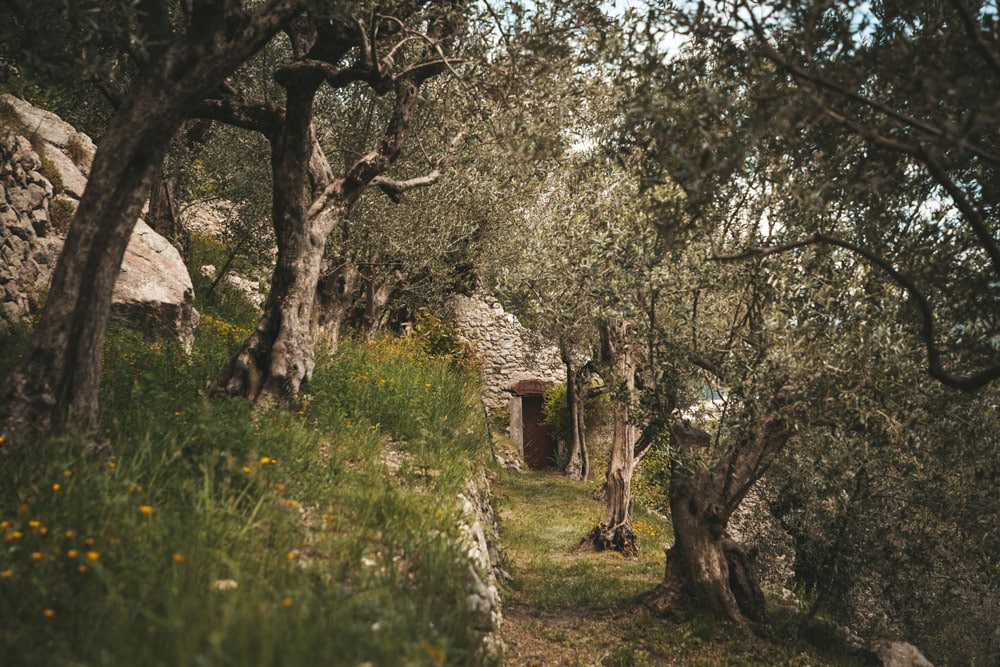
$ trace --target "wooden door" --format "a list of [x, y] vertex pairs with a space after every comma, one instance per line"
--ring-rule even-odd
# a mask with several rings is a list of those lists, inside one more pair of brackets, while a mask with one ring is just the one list
[[544, 416], [542, 411], [543, 397], [538, 395], [527, 395], [522, 397], [523, 445], [525, 463], [532, 469], [542, 469], [554, 467], [556, 451], [547, 427], [543, 423]]

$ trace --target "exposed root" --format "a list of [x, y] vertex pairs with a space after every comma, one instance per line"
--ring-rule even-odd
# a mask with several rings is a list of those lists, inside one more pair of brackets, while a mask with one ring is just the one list
[[616, 551], [627, 557], [637, 557], [639, 553], [639, 546], [638, 537], [630, 525], [622, 524], [609, 529], [601, 523], [582, 539], [578, 550], [591, 550], [597, 552], [610, 551]]

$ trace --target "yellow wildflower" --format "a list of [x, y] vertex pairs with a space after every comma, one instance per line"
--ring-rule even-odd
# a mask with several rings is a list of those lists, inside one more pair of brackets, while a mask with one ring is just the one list
[[53, 491], [57, 491], [60, 490], [61, 486], [59, 483], [54, 483], [52, 486]]
[[30, 555], [31, 560], [36, 561], [41, 561], [43, 558], [43, 554], [39, 552], [32, 552]]
[[5, 541], [11, 541], [19, 539], [24, 536], [21, 531], [10, 531], [5, 536]]
[[178, 552], [176, 552], [172, 554], [172, 560], [175, 562], [179, 563], [184, 561], [184, 555]]
[[99, 560], [100, 556], [100, 553], [94, 550], [86, 552], [86, 557], [90, 560], [95, 561]]
[[2, 571], [0, 571], [0, 578], [9, 578], [13, 577], [14, 571], [11, 569], [6, 569]]
[[242, 470], [245, 473], [249, 473], [251, 472], [251, 468], [248, 466], [244, 466], [243, 465]]
[[6, 520], [5, 520], [1, 522], [0, 523], [0, 529], [7, 530], [10, 526], [10, 522]]
[[66, 554], [68, 558], [72, 559], [77, 557], [79, 552], [75, 549], [69, 549]]
[[74, 537], [75, 533], [73, 530], [66, 530], [64, 534], [66, 538], [70, 538]]
[[63, 476], [66, 478], [72, 477], [73, 473], [71, 470], [68, 469], [63, 471]]
[[271, 463], [272, 459], [267, 456], [263, 456], [265, 457], [261, 457], [260, 462], [262, 465], [266, 465], [270, 463]]
[[154, 508], [149, 505], [140, 505], [139, 510], [141, 514], [146, 515], [150, 515], [154, 512]]
[[282, 604], [286, 607], [289, 607], [293, 605], [293, 599], [290, 597], [286, 597], [282, 600]]
[[78, 570], [81, 574], [82, 573], [87, 571], [87, 566], [82, 564], [78, 566]]
[[108, 468], [111, 469], [115, 469], [117, 464], [116, 463], [115, 461], [109, 461], [107, 464]]
[[50, 608], [46, 608], [43, 612], [43, 615], [47, 618], [52, 618], [56, 615], [54, 610]]

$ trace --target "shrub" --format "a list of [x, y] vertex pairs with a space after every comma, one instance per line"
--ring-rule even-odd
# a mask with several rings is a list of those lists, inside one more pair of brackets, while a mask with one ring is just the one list
[[70, 200], [62, 198], [52, 199], [49, 211], [49, 216], [52, 227], [54, 231], [60, 234], [65, 234], [70, 227], [74, 218], [76, 210], [76, 205]]
[[82, 167], [86, 162], [88, 157], [88, 151], [83, 142], [79, 134], [74, 134], [69, 139], [65, 150], [67, 155], [77, 167]]

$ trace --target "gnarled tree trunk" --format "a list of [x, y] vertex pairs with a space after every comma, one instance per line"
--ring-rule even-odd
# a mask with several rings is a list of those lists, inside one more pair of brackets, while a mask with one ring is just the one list
[[[203, 115], [264, 133], [271, 142], [274, 177], [274, 224], [278, 248], [278, 256], [263, 314], [254, 332], [226, 365], [216, 382], [229, 393], [260, 403], [284, 404], [297, 395], [300, 385], [310, 379], [315, 365], [315, 335], [325, 330], [328, 340], [339, 340], [342, 313], [317, 313], [317, 304], [325, 305], [319, 287], [325, 247], [335, 225], [342, 223], [365, 190], [376, 185], [394, 198], [410, 189], [434, 184], [445, 162], [441, 160], [429, 176], [397, 182], [383, 175], [397, 161], [411, 128], [423, 82], [445, 70], [444, 54], [459, 25], [453, 22], [450, 3], [441, 2], [439, 20], [427, 20], [427, 60], [403, 65], [390, 58], [381, 58], [372, 40], [376, 36], [397, 36], [405, 18], [421, 9], [416, 5], [403, 5], [401, 17], [376, 16], [377, 28], [368, 26], [363, 19], [342, 21], [331, 17], [327, 20], [297, 24], [289, 32], [295, 55], [294, 61], [276, 72], [276, 79], [289, 91], [284, 115], [268, 105], [248, 105], [238, 102], [232, 94], [205, 103]], [[316, 90], [324, 81], [339, 89], [358, 82], [367, 82], [376, 94], [394, 93], [393, 108], [378, 145], [346, 167], [344, 174], [335, 179], [312, 128], [312, 108]], [[353, 276], [340, 295], [336, 284], [324, 291], [335, 299], [348, 297]], [[355, 49], [360, 61], [342, 69], [340, 61]]]
[[678, 615], [686, 612], [689, 600], [741, 628], [752, 629], [766, 619], [763, 595], [757, 582], [752, 560], [743, 547], [729, 538], [726, 531], [729, 519], [755, 481], [759, 479], [770, 457], [784, 446], [792, 431], [779, 416], [758, 416], [756, 406], [751, 404], [744, 416], [750, 420], [750, 427], [715, 464], [708, 467], [696, 463], [709, 455], [710, 434], [682, 422], [675, 422], [672, 429], [675, 445], [671, 463], [670, 506], [675, 542], [668, 551], [664, 582], [643, 596], [644, 603], [659, 615]]
[[46, 308], [17, 369], [4, 381], [0, 407], [6, 448], [14, 448], [30, 434], [73, 430], [91, 433], [97, 422], [102, 350], [113, 290], [128, 241], [169, 144], [189, 111], [239, 65], [257, 51], [305, 4], [302, 0], [270, 0], [254, 12], [246, 12], [237, 3], [201, 8], [191, 20], [200, 23], [180, 38], [169, 34], [169, 26], [153, 26], [166, 41], [126, 96], [101, 141], [92, 165], [90, 178], [53, 275]]
[[635, 391], [636, 365], [627, 332], [627, 323], [619, 321], [605, 323], [602, 327], [602, 345], [604, 358], [613, 362], [612, 375], [618, 387], [613, 396], [614, 406], [614, 425], [613, 438], [605, 485], [605, 512], [601, 521], [583, 541], [598, 551], [612, 549], [631, 556], [638, 555], [639, 549], [638, 539], [633, 527], [633, 506], [631, 486], [633, 473], [639, 461], [635, 451], [637, 431], [630, 421], [630, 403]]
[[334, 222], [346, 212], [347, 203], [331, 198], [330, 206], [311, 210], [315, 198], [333, 180], [329, 167], [318, 166], [312, 155], [319, 150], [313, 131], [312, 110], [315, 94], [324, 79], [318, 75], [297, 77], [286, 86], [288, 93], [284, 121], [272, 144], [273, 200], [273, 220], [277, 244], [277, 257], [271, 280], [271, 289], [265, 302], [262, 315], [254, 331], [224, 368], [216, 382], [229, 393], [256, 401], [273, 399], [280, 404], [296, 394], [301, 384], [311, 377], [315, 363], [313, 331], [313, 309], [326, 240]]
[[589, 473], [589, 459], [586, 440], [585, 407], [587, 391], [581, 367], [572, 357], [572, 352], [564, 345], [560, 345], [561, 358], [566, 368], [566, 396], [570, 438], [568, 455], [564, 473], [570, 480], [579, 481], [586, 479]]
[[[311, 116], [313, 98], [322, 79], [308, 69], [283, 78], [289, 92], [284, 121], [277, 140], [272, 142], [272, 165], [274, 172], [274, 223], [278, 248], [278, 256], [264, 312], [253, 333], [224, 368], [216, 383], [232, 395], [243, 396], [254, 402], [284, 404], [297, 395], [301, 384], [310, 380], [315, 364], [316, 299], [326, 242], [337, 223], [343, 221], [363, 193], [395, 162], [401, 151], [417, 108], [420, 79], [401, 78], [394, 82], [395, 107], [380, 145], [351, 165], [344, 176], [334, 179], [313, 133]], [[410, 184], [384, 180], [378, 185], [403, 190]], [[430, 185], [433, 181], [421, 181], [419, 186]], [[329, 319], [330, 329], [336, 323]]]

